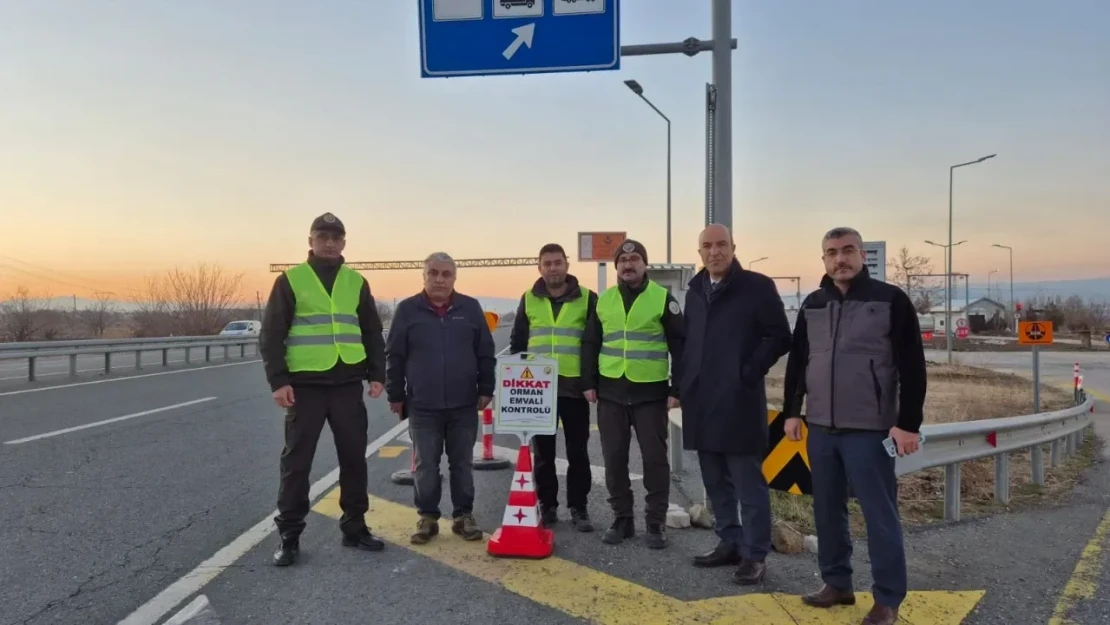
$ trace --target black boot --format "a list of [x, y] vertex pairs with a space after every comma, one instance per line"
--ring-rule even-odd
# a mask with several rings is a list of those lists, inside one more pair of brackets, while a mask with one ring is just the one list
[[541, 521], [544, 526], [549, 528], [555, 525], [558, 521], [557, 506], [541, 506]]
[[371, 534], [367, 527], [351, 533], [343, 532], [342, 545], [348, 547], [355, 547], [363, 550], [372, 551], [382, 551], [384, 548], [384, 542]]
[[571, 519], [573, 527], [580, 532], [592, 532], [594, 527], [589, 517], [588, 512], [585, 507], [580, 508], [571, 508]]
[[602, 535], [602, 541], [606, 543], [615, 545], [621, 543], [626, 539], [632, 538], [635, 534], [635, 529], [634, 520], [629, 517], [618, 517], [613, 523]]
[[296, 560], [299, 555], [299, 536], [282, 536], [279, 548], [273, 553], [273, 565], [281, 567], [292, 565]]
[[645, 543], [648, 548], [655, 549], [663, 549], [666, 545], [666, 536], [663, 524], [655, 523], [647, 523], [647, 531], [645, 535]]

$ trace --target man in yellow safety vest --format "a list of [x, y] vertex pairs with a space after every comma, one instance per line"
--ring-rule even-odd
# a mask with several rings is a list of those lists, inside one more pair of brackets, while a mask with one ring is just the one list
[[598, 402], [598, 423], [605, 465], [606, 482], [615, 521], [601, 537], [607, 544], [618, 544], [635, 535], [633, 498], [628, 467], [631, 432], [634, 427], [641, 452], [644, 475], [646, 531], [645, 542], [649, 548], [660, 549], [667, 545], [664, 527], [669, 501], [670, 470], [668, 454], [668, 411], [679, 406], [678, 388], [685, 337], [685, 323], [681, 307], [667, 289], [647, 278], [647, 254], [643, 244], [628, 239], [615, 252], [618, 286], [606, 290], [598, 299], [596, 321], [588, 326], [582, 357], [597, 364], [585, 391], [588, 400]]
[[[597, 294], [578, 283], [577, 277], [568, 273], [569, 266], [564, 247], [552, 242], [540, 248], [537, 267], [541, 276], [523, 296], [517, 310], [510, 338], [510, 353], [530, 352], [555, 359], [558, 363], [558, 388], [556, 410], [562, 424], [568, 462], [567, 479], [567, 502], [573, 526], [579, 531], [588, 532], [594, 530], [587, 509], [587, 498], [592, 486], [591, 466], [587, 447], [590, 435], [590, 406], [584, 396], [582, 381], [582, 342], [588, 320], [596, 316]], [[537, 435], [532, 439], [535, 453], [534, 473], [543, 524], [550, 526], [557, 522], [558, 483], [555, 471], [556, 435]]]
[[260, 348], [267, 379], [277, 405], [285, 409], [285, 445], [280, 462], [279, 513], [275, 518], [281, 542], [272, 559], [277, 567], [293, 564], [299, 554], [299, 541], [309, 509], [309, 475], [323, 424], [327, 422], [334, 436], [340, 470], [342, 545], [379, 552], [385, 544], [371, 534], [363, 518], [368, 509], [366, 449], [368, 421], [362, 382], [369, 381], [369, 397], [380, 397], [385, 379], [385, 355], [382, 323], [367, 282], [362, 275], [344, 265], [345, 229], [341, 221], [329, 212], [312, 221], [309, 239], [311, 250], [306, 261], [279, 275], [268, 298], [260, 336]]

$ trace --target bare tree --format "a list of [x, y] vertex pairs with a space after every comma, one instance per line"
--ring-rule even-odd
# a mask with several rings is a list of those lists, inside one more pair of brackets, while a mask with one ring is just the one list
[[132, 315], [135, 336], [195, 335], [199, 336], [216, 334], [230, 321], [241, 304], [238, 300], [243, 274], [229, 274], [219, 267], [202, 263], [191, 269], [176, 268], [161, 277], [149, 278], [145, 296], [138, 302], [138, 310]]
[[97, 293], [93, 299], [92, 304], [79, 311], [78, 315], [81, 322], [90, 336], [94, 338], [101, 338], [116, 316], [116, 309], [113, 305], [107, 293]]
[[392, 305], [384, 302], [377, 302], [376, 308], [379, 316], [384, 327], [389, 327], [393, 316], [393, 309]]
[[20, 342], [33, 340], [45, 327], [48, 308], [49, 297], [38, 298], [33, 296], [27, 286], [19, 285], [13, 294], [0, 303], [0, 336], [6, 336], [10, 341]]
[[159, 283], [160, 299], [167, 305], [167, 311], [173, 322], [174, 334], [198, 336], [216, 334], [231, 320], [233, 308], [237, 307], [242, 278], [242, 274], [228, 275], [219, 267], [201, 263], [191, 270], [176, 268], [164, 276]]
[[933, 269], [930, 257], [912, 254], [907, 246], [902, 246], [895, 257], [888, 261], [888, 268], [890, 272], [890, 281], [904, 289], [914, 303], [919, 313], [927, 313], [934, 304], [934, 299], [926, 277], [921, 274], [933, 274]]

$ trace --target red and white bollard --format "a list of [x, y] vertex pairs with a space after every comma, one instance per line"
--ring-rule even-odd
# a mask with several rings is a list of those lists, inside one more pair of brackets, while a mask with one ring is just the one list
[[473, 469], [478, 470], [497, 470], [506, 469], [512, 466], [512, 462], [505, 458], [497, 458], [494, 453], [493, 445], [494, 429], [492, 408], [486, 407], [481, 413], [482, 435], [482, 450], [480, 455], [473, 460]]

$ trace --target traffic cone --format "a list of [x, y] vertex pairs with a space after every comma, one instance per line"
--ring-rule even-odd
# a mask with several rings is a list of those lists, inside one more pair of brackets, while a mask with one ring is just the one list
[[499, 470], [508, 468], [513, 465], [509, 459], [496, 457], [494, 453], [493, 446], [494, 429], [492, 409], [488, 407], [482, 411], [482, 450], [480, 455], [472, 461], [474, 470]]
[[496, 530], [487, 543], [488, 554], [503, 557], [546, 558], [553, 553], [554, 535], [551, 530], [541, 527], [538, 500], [534, 485], [530, 446], [526, 443], [521, 445], [505, 512], [502, 526]]

